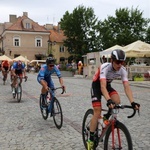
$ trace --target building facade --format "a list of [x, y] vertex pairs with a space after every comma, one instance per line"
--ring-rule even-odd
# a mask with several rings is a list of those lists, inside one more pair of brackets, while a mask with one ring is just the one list
[[15, 15], [9, 15], [9, 22], [1, 23], [0, 24], [0, 51], [1, 55], [4, 54], [9, 57], [13, 59], [14, 58], [21, 55], [25, 57], [30, 60], [39, 59], [46, 59], [47, 56], [51, 53], [52, 53], [58, 63], [63, 60], [64, 61], [68, 60], [69, 54], [67, 50], [63, 45], [63, 41], [65, 38], [62, 31], [61, 32], [60, 27], [47, 24], [44, 26], [42, 26], [30, 19], [27, 12], [23, 12], [23, 16], [18, 17]]

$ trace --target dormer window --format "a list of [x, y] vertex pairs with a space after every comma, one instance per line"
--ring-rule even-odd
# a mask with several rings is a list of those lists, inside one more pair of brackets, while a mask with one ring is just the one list
[[30, 29], [31, 27], [30, 23], [26, 23], [26, 29]]
[[32, 27], [32, 21], [29, 19], [24, 19], [23, 22], [23, 27], [26, 29], [31, 29]]

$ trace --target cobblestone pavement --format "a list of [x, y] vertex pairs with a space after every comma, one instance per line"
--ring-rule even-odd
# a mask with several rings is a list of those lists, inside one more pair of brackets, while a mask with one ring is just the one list
[[[63, 126], [59, 131], [55, 126], [52, 118], [48, 118], [47, 120], [43, 120], [40, 112], [39, 105], [39, 98], [40, 90], [41, 86], [37, 83], [36, 78], [36, 74], [28, 74], [28, 81], [22, 83], [23, 91], [22, 101], [19, 103], [14, 99], [12, 97], [10, 85], [9, 80], [4, 86], [2, 83], [2, 79], [0, 76], [0, 123], [0, 150], [85, 150], [82, 140], [81, 129], [83, 117], [87, 109], [91, 108], [90, 91], [91, 79], [80, 78], [72, 77], [64, 77], [64, 82], [67, 88], [67, 92], [63, 96], [57, 93], [57, 97], [61, 103], [64, 119]], [[120, 111], [119, 119], [127, 126], [131, 134], [133, 140], [134, 150], [150, 150], [150, 88], [146, 87], [137, 87], [131, 83], [135, 101], [141, 103], [141, 111], [140, 118], [137, 114], [133, 119], [126, 119], [130, 112], [127, 110]], [[130, 104], [126, 97], [123, 91], [123, 88], [119, 81], [118, 81], [113, 83], [113, 84], [116, 89], [120, 94], [123, 104]], [[56, 86], [59, 86], [58, 82], [57, 77], [53, 77]], [[103, 100], [103, 107], [107, 106], [105, 100]], [[104, 148], [100, 148], [101, 150]]]

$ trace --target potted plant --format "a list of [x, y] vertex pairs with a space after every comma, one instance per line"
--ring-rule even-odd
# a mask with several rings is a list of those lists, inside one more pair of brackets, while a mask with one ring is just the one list
[[134, 75], [133, 78], [134, 81], [144, 81], [144, 76], [143, 78], [142, 74], [138, 73]]

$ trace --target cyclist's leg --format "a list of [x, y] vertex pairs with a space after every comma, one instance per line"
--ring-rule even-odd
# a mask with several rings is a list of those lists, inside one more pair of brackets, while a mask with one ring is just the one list
[[90, 127], [90, 138], [89, 140], [91, 141], [88, 141], [88, 145], [86, 146], [90, 147], [89, 149], [92, 147], [94, 139], [94, 133], [96, 129], [99, 116], [101, 115], [101, 95], [100, 88], [100, 84], [93, 82], [92, 85], [91, 92], [92, 104], [94, 112], [93, 116], [91, 120]]
[[[37, 81], [42, 85], [41, 92], [42, 101], [42, 105], [45, 106], [46, 105], [46, 101], [45, 103], [46, 99], [46, 95], [47, 91], [41, 83], [41, 81], [39, 77], [37, 77]], [[44, 84], [47, 85], [48, 85], [48, 81], [45, 79], [43, 79]]]
[[[121, 103], [120, 102], [120, 98], [119, 95], [116, 90], [112, 88], [110, 83], [107, 83], [107, 89], [111, 99], [117, 104]], [[104, 114], [104, 116], [106, 119], [110, 119], [109, 118], [111, 115], [111, 110], [110, 108], [107, 114]]]

